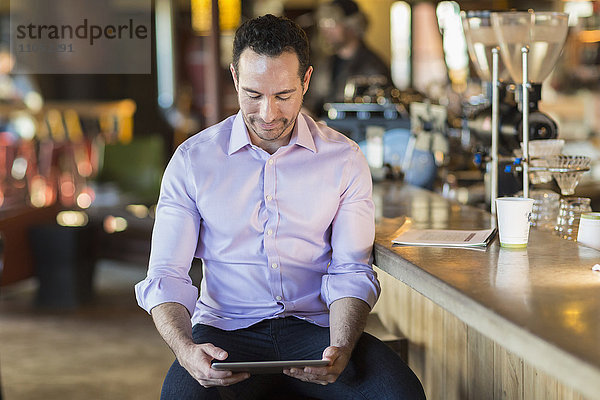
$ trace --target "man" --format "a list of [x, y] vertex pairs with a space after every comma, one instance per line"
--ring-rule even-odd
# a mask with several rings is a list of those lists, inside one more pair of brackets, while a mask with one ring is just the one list
[[[382, 343], [362, 332], [366, 317], [379, 295], [379, 284], [369, 263], [374, 233], [369, 169], [357, 145], [331, 129], [318, 125], [299, 111], [313, 71], [308, 59], [308, 43], [305, 33], [290, 20], [267, 15], [244, 23], [236, 32], [231, 70], [240, 106], [239, 113], [189, 139], [176, 150], [164, 174], [153, 235], [148, 277], [135, 287], [139, 304], [151, 313], [158, 330], [177, 357], [163, 384], [162, 399], [217, 398], [221, 395], [245, 399], [259, 399], [281, 390], [319, 398], [352, 398], [362, 392], [366, 398], [416, 398], [423, 395], [419, 381], [405, 364]], [[211, 369], [211, 361], [245, 361], [307, 359], [327, 359], [327, 367], [293, 368], [277, 375], [254, 375]], [[204, 260], [200, 298], [188, 275], [193, 256]], [[393, 394], [381, 397], [381, 391]]]
[[320, 5], [316, 13], [316, 20], [319, 41], [322, 46], [322, 52], [315, 51], [315, 73], [311, 89], [308, 93], [305, 103], [306, 108], [319, 117], [324, 114], [323, 105], [328, 102], [343, 102], [354, 93], [346, 93], [346, 86], [349, 81], [359, 79], [375, 82], [384, 89], [393, 85], [389, 68], [383, 60], [366, 45], [363, 39], [368, 25], [367, 19], [353, 0], [333, 0]]

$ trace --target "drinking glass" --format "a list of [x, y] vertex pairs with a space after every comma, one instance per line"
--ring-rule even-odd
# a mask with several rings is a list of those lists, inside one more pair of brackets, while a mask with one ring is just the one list
[[548, 190], [537, 189], [530, 191], [530, 198], [534, 198], [531, 220], [531, 227], [539, 229], [545, 229], [552, 230], [555, 226], [560, 204], [560, 195], [554, 191]]
[[559, 211], [554, 230], [557, 235], [564, 239], [571, 240], [576, 240], [580, 221], [581, 214], [584, 212], [592, 212], [591, 207], [590, 198], [578, 197], [563, 197], [560, 201]]

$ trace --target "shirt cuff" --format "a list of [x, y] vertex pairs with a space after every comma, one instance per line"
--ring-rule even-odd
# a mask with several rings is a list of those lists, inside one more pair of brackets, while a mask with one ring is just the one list
[[193, 315], [198, 297], [198, 290], [191, 282], [172, 277], [157, 277], [153, 278], [147, 278], [135, 285], [135, 292], [137, 301], [140, 306], [149, 313], [155, 307], [161, 304], [170, 302], [182, 304], [188, 311], [190, 315]]
[[380, 293], [380, 286], [374, 271], [359, 272], [342, 274], [332, 274], [324, 275], [322, 279], [322, 285], [321, 294], [329, 309], [332, 302], [345, 297], [352, 297], [360, 299], [366, 302], [372, 309], [377, 301]]

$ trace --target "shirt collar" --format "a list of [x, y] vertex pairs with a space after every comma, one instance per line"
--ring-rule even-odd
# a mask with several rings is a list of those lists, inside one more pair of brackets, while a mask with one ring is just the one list
[[312, 151], [313, 153], [316, 152], [316, 147], [310, 130], [306, 121], [304, 113], [299, 113], [296, 122], [295, 128], [293, 128], [297, 130], [297, 137], [296, 144], [306, 148], [307, 149]]
[[[247, 145], [251, 145], [251, 143], [242, 114], [240, 109], [235, 118], [232, 127], [229, 144], [228, 155], [230, 155]], [[308, 125], [306, 122], [304, 114], [299, 113], [291, 135], [290, 144], [296, 144], [314, 152], [316, 152], [316, 147]]]
[[228, 156], [234, 153], [242, 148], [247, 145], [251, 145], [250, 140], [242, 114], [240, 109], [234, 119], [231, 131], [230, 139], [229, 143]]

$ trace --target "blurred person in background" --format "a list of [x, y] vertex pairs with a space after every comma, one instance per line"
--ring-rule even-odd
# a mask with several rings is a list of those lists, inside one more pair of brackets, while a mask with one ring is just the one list
[[305, 98], [304, 105], [314, 116], [318, 117], [324, 115], [323, 104], [330, 102], [344, 102], [351, 93], [345, 93], [346, 86], [352, 78], [361, 77], [377, 77], [380, 86], [392, 86], [391, 74], [388, 65], [374, 52], [366, 45], [363, 39], [368, 27], [368, 21], [366, 16], [359, 8], [356, 2], [349, 0], [334, 0], [320, 5], [315, 14], [318, 35], [317, 42], [321, 48], [313, 46], [312, 62], [315, 67], [312, 79], [313, 83]]

